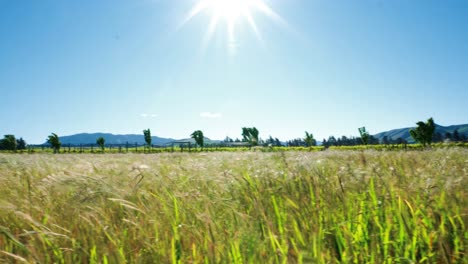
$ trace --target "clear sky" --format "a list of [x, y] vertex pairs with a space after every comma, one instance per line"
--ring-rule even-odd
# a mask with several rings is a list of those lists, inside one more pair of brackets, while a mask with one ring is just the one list
[[333, 135], [358, 136], [358, 127], [365, 126], [373, 134], [390, 129], [413, 126], [415, 122], [433, 117], [437, 124], [447, 125], [468, 123], [468, 0], [266, 0], [250, 5], [242, 10], [231, 0], [215, 0], [196, 10], [198, 0], [0, 0], [0, 134], [13, 134], [31, 143], [42, 143], [51, 132], [67, 135], [83, 132], [140, 133], [149, 127], [153, 135], [184, 139], [199, 128], [210, 139], [241, 138], [241, 126], [257, 126], [263, 139], [272, 136], [285, 140], [304, 136], [305, 130], [313, 133], [317, 140]]

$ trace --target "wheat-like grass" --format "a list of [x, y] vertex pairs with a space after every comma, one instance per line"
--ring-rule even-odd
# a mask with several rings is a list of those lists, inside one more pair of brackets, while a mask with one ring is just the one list
[[282, 152], [264, 153], [260, 152], [166, 153], [148, 155], [138, 154], [74, 154], [62, 155], [40, 154], [30, 155], [0, 154], [0, 262], [61, 263], [340, 263], [464, 263], [466, 248], [468, 150], [453, 148], [421, 151], [362, 151]]

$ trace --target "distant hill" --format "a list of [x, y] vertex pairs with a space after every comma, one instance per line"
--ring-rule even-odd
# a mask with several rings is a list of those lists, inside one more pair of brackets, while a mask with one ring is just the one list
[[[105, 144], [113, 144], [111, 145], [126, 144], [127, 142], [130, 144], [137, 144], [141, 145], [146, 143], [143, 134], [135, 134], [117, 135], [109, 133], [81, 133], [72, 135], [59, 137], [62, 144], [65, 145], [71, 144], [72, 145], [77, 145], [84, 144], [82, 145], [92, 144], [96, 143], [97, 138], [102, 137], [105, 139]], [[165, 145], [169, 143], [190, 142], [195, 144], [194, 139], [190, 138], [182, 139], [178, 140], [170, 138], [163, 138], [155, 136], [152, 136], [152, 145]], [[218, 140], [212, 140], [205, 137], [205, 144], [211, 144], [221, 142]]]
[[[65, 145], [95, 144], [97, 138], [102, 137], [105, 139], [106, 144], [111, 144], [115, 145], [128, 143], [132, 145], [136, 143], [140, 145], [145, 144], [144, 138], [143, 134], [133, 134], [117, 135], [109, 133], [81, 133], [72, 135], [60, 137], [60, 141]], [[383, 132], [373, 135], [376, 138], [380, 141], [386, 136], [391, 140], [396, 140], [401, 137], [410, 143], [414, 143], [413, 139], [410, 135], [409, 131], [412, 127], [407, 127]], [[447, 132], [452, 134], [456, 129], [460, 135], [464, 135], [468, 137], [468, 124], [446, 126], [436, 125], [436, 133], [440, 133], [443, 137]], [[152, 145], [165, 145], [171, 143], [190, 142], [195, 145], [194, 139], [190, 138], [181, 139], [165, 138], [154, 136], [152, 136]], [[220, 140], [212, 140], [205, 137], [205, 144], [211, 144], [220, 143]], [[321, 142], [317, 142], [318, 145], [321, 145]]]
[[[410, 143], [414, 143], [414, 139], [410, 136], [409, 130], [415, 127], [409, 127], [407, 128], [401, 128], [379, 133], [373, 136], [381, 141], [385, 136], [392, 140], [397, 140], [395, 139], [402, 138], [406, 140], [406, 141]], [[468, 136], [468, 124], [456, 125], [448, 126], [446, 127], [439, 125], [436, 124], [436, 128], [435, 133], [439, 133], [443, 136], [448, 132], [452, 134], [456, 129], [460, 135], [464, 134], [464, 135]]]
[[[63, 145], [72, 144], [70, 145], [91, 144], [95, 144], [97, 138], [102, 137], [105, 139], [105, 144], [126, 144], [127, 142], [130, 144], [134, 144], [136, 143], [140, 145], [145, 143], [143, 134], [138, 134], [116, 135], [108, 133], [82, 133], [66, 136], [61, 136], [60, 139]], [[153, 136], [152, 139], [152, 144], [157, 145], [164, 145], [171, 142], [175, 141], [175, 139], [169, 138], [164, 138]]]

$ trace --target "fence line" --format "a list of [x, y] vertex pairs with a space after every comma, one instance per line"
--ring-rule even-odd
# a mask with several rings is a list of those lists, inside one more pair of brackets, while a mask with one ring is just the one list
[[[175, 151], [186, 152], [191, 152], [201, 150], [217, 150], [223, 148], [251, 148], [250, 144], [245, 142], [239, 143], [229, 143], [223, 142], [216, 144], [208, 144], [201, 148], [196, 144], [190, 141], [182, 142], [172, 142], [162, 145], [151, 144], [150, 146], [138, 142], [132, 143], [128, 142], [121, 144], [104, 144], [104, 153], [133, 153], [131, 152], [140, 153], [175, 152]], [[63, 144], [60, 149], [60, 153], [99, 153], [103, 151], [97, 143], [79, 144], [73, 144], [69, 143], [67, 144]], [[31, 153], [33, 152], [40, 151], [45, 152], [54, 150], [51, 146], [46, 144], [39, 145], [28, 145], [26, 151]]]

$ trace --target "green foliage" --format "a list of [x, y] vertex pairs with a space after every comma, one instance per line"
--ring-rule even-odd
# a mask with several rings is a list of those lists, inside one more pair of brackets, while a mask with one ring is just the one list
[[458, 130], [456, 130], [458, 129], [454, 130], [453, 136], [453, 140], [457, 142], [460, 141], [461, 138], [460, 137]]
[[60, 149], [62, 144], [61, 143], [58, 135], [54, 133], [52, 133], [52, 134], [48, 136], [47, 141], [48, 144], [50, 144], [54, 151], [54, 153], [59, 153]]
[[25, 150], [27, 145], [26, 141], [22, 138], [19, 139], [15, 141], [17, 141], [17, 150]]
[[202, 148], [204, 147], [204, 135], [202, 131], [201, 130], [198, 130], [194, 131], [191, 135], [191, 137], [195, 140], [196, 144]]
[[370, 150], [365, 151], [275, 152], [241, 152], [207, 153], [203, 155], [189, 155], [185, 153], [164, 153], [157, 156], [136, 154], [116, 155], [71, 154], [66, 156], [0, 154], [0, 263], [465, 263], [467, 246], [466, 233], [466, 189], [465, 164], [468, 148], [435, 149], [425, 151], [411, 151], [381, 152]]
[[429, 118], [427, 122], [425, 123], [421, 121], [420, 121], [416, 124], [418, 125], [415, 129], [411, 129], [410, 132], [411, 137], [417, 142], [421, 143], [423, 146], [430, 145], [432, 142], [433, 136], [435, 129], [435, 124], [433, 120], [433, 118]]
[[147, 145], [147, 146], [151, 146], [152, 140], [151, 136], [151, 132], [149, 128], [145, 130], [143, 130], [143, 132], [145, 141]]
[[97, 137], [96, 143], [101, 149], [102, 152], [104, 152], [105, 140], [103, 137], [99, 137], [98, 139]]
[[14, 135], [4, 135], [4, 138], [0, 140], [0, 149], [13, 151], [17, 150], [17, 141]]
[[[210, 144], [204, 143], [203, 151], [208, 152], [290, 152], [323, 151], [327, 150], [350, 151], [374, 150], [379, 151], [397, 151], [401, 150], [412, 151], [417, 151], [425, 149], [421, 144], [398, 144], [394, 143], [387, 145], [376, 145], [372, 144], [366, 145], [343, 145], [339, 146], [331, 145], [325, 145], [309, 147], [301, 146], [283, 146], [257, 147], [253, 148], [246, 146], [235, 146], [235, 147], [216, 144]], [[176, 147], [160, 147], [151, 149], [149, 153], [163, 153], [186, 152], [198, 152], [200, 149], [175, 146]], [[436, 144], [432, 144], [432, 148], [448, 150], [454, 148], [468, 148], [468, 142], [441, 142]], [[137, 153], [141, 152], [141, 148], [130, 147], [128, 148], [121, 146], [114, 146], [105, 150], [106, 153]], [[72, 146], [69, 150], [63, 153], [92, 153], [90, 145], [82, 147], [78, 146]], [[41, 146], [30, 146], [27, 151], [29, 153], [37, 153], [37, 154], [50, 152], [50, 149], [45, 149]]]
[[316, 146], [316, 140], [314, 138], [312, 133], [307, 133], [309, 132], [305, 131], [305, 136], [304, 140], [307, 146], [311, 148], [312, 146]]
[[367, 132], [365, 127], [360, 127], [362, 128], [358, 128], [361, 138], [362, 141], [364, 145], [367, 145], [369, 142], [370, 135], [368, 131]]
[[251, 128], [243, 127], [242, 130], [243, 141], [248, 142], [253, 146], [257, 146], [259, 142], [259, 132], [257, 128], [253, 127]]

